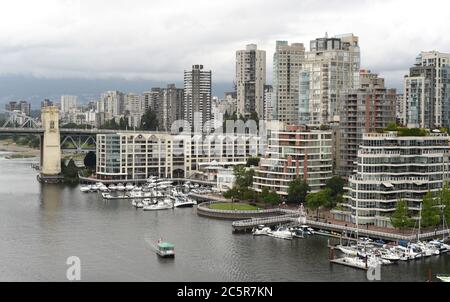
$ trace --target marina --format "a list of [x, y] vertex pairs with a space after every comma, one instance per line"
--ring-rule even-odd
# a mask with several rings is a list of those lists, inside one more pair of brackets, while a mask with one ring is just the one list
[[[262, 281], [278, 280], [283, 281], [367, 281], [365, 271], [345, 265], [338, 265], [330, 262], [328, 243], [333, 246], [340, 243], [338, 238], [328, 242], [329, 237], [320, 236], [319, 225], [313, 225], [309, 220], [304, 224], [314, 229], [314, 234], [301, 238], [294, 236], [292, 240], [281, 239], [265, 235], [260, 236], [238, 232], [233, 234], [230, 220], [213, 219], [197, 215], [197, 206], [181, 210], [143, 211], [135, 209], [130, 200], [107, 200], [102, 198], [101, 193], [82, 193], [79, 186], [45, 185], [37, 183], [33, 175], [28, 174], [31, 160], [4, 160], [0, 159], [0, 166], [2, 170], [0, 191], [3, 201], [0, 205], [0, 217], [3, 222], [3, 238], [0, 245], [5, 258], [0, 259], [0, 265], [7, 274], [0, 275], [1, 280], [63, 281], [67, 256], [77, 255], [85, 268], [82, 280], [92, 281], [150, 281]], [[433, 272], [433, 281], [441, 281], [434, 276], [448, 274], [450, 267], [450, 253], [443, 253], [437, 256], [430, 256], [408, 261], [399, 261], [394, 265], [381, 265], [382, 281], [427, 281], [429, 269]], [[176, 245], [176, 259], [166, 261], [161, 257], [153, 257], [150, 243], [161, 237], [166, 238]], [[335, 258], [342, 258], [342, 254], [335, 249]], [[269, 215], [279, 215], [275, 210]], [[41, 242], [50, 242], [44, 247]], [[25, 268], [23, 259], [27, 259]]]

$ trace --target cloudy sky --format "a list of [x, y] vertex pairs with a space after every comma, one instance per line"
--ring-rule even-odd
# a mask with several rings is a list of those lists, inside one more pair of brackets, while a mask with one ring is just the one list
[[[143, 83], [142, 87], [153, 83], [182, 82], [183, 70], [199, 62], [213, 71], [213, 78], [216, 95], [230, 88], [234, 75], [235, 50], [243, 48], [247, 43], [257, 43], [258, 47], [267, 51], [268, 81], [272, 81], [272, 58], [276, 40], [288, 40], [292, 42], [303, 42], [309, 49], [309, 40], [323, 36], [327, 31], [330, 36], [337, 34], [352, 33], [360, 37], [362, 67], [368, 68], [386, 78], [387, 85], [398, 88], [402, 88], [402, 78], [421, 50], [437, 50], [450, 53], [449, 14], [450, 3], [445, 0], [428, 0], [425, 5], [423, 0], [339, 0], [264, 0], [143, 0], [42, 0], [38, 1], [13, 0], [0, 3], [0, 82], [11, 83], [0, 85], [0, 96], [10, 96], [43, 95], [42, 87], [59, 81], [58, 92], [64, 93], [65, 84], [69, 93], [96, 93], [93, 83], [101, 83], [101, 90], [123, 80], [122, 89], [141, 89], [132, 84]], [[72, 80], [78, 83], [75, 90], [70, 84]]]

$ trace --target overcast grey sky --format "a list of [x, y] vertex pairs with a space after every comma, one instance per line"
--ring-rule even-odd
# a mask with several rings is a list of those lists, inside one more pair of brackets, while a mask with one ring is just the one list
[[131, 80], [146, 80], [160, 82], [182, 82], [182, 72], [193, 64], [200, 63], [213, 70], [213, 83], [229, 83], [233, 82], [235, 51], [250, 43], [257, 43], [258, 47], [267, 51], [268, 79], [272, 81], [272, 58], [276, 40], [288, 40], [292, 42], [303, 42], [308, 49], [310, 40], [328, 34], [354, 33], [360, 40], [362, 67], [368, 68], [386, 78], [387, 86], [402, 88], [402, 78], [421, 50], [437, 50], [450, 53], [449, 16], [450, 1], [430, 0], [426, 1], [414, 0], [340, 0], [313, 1], [305, 0], [154, 0], [149, 1], [131, 0], [41, 0], [37, 1], [16, 0], [0, 2], [0, 76], [27, 76], [56, 79], [67, 78], [97, 79], [120, 78]]

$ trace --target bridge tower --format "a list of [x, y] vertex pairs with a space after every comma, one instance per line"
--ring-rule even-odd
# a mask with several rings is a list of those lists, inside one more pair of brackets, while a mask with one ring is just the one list
[[41, 172], [40, 179], [46, 182], [50, 182], [53, 178], [57, 182], [60, 177], [61, 171], [61, 153], [60, 142], [59, 119], [59, 111], [57, 107], [53, 106], [49, 106], [47, 107], [43, 107], [41, 111], [41, 119], [44, 132], [43, 136], [41, 136], [41, 159], [40, 157]]

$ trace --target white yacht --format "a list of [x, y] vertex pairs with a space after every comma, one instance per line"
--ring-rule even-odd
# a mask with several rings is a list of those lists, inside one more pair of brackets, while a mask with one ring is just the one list
[[339, 245], [335, 247], [340, 250], [343, 253], [347, 255], [356, 256], [358, 253], [357, 249], [353, 248], [354, 247], [346, 246]]
[[108, 192], [109, 190], [107, 186], [102, 184], [99, 188], [100, 191], [103, 192]]
[[85, 185], [87, 186], [82, 186], [80, 187], [80, 191], [86, 193], [90, 191], [91, 190], [91, 186], [89, 185]]
[[436, 278], [442, 281], [443, 282], [450, 282], [450, 275], [444, 274], [440, 274], [436, 275]]
[[436, 247], [438, 250], [439, 248], [440, 253], [445, 253], [449, 251], [450, 249], [450, 245], [445, 244], [442, 240], [433, 240], [429, 242], [428, 241], [428, 245], [430, 245]]
[[390, 250], [386, 249], [379, 249], [378, 251], [380, 255], [381, 259], [387, 260], [396, 263], [394, 262], [398, 262], [400, 260], [400, 256], [396, 253]]
[[350, 265], [365, 269], [365, 268], [369, 268], [371, 267], [373, 268], [378, 266], [376, 265], [380, 264], [372, 258], [368, 258], [367, 261], [367, 265], [365, 259], [362, 259], [358, 257], [354, 257], [348, 256], [343, 258], [343, 262], [350, 264]]
[[145, 211], [150, 210], [164, 210], [173, 208], [174, 207], [166, 202], [158, 202], [157, 204], [153, 204], [146, 206], [143, 207], [144, 212]]
[[129, 191], [130, 191], [134, 189], [134, 185], [130, 184], [132, 183], [127, 183], [125, 187], [126, 190]]
[[177, 197], [176, 199], [175, 197], [174, 206], [176, 208], [183, 208], [192, 207], [197, 204], [197, 202], [190, 198], [184, 197]]
[[121, 183], [119, 183], [116, 188], [118, 191], [124, 191], [125, 190], [125, 186]]
[[269, 232], [269, 236], [271, 236], [277, 238], [291, 240], [293, 237], [292, 233], [285, 227], [280, 227], [275, 230], [276, 231], [271, 231]]
[[117, 189], [117, 186], [115, 184], [111, 184], [108, 186], [109, 190], [113, 191]]
[[259, 225], [252, 230], [252, 234], [255, 236], [262, 235], [269, 235], [269, 232], [271, 232], [271, 229], [268, 227], [263, 226], [265, 225]]

